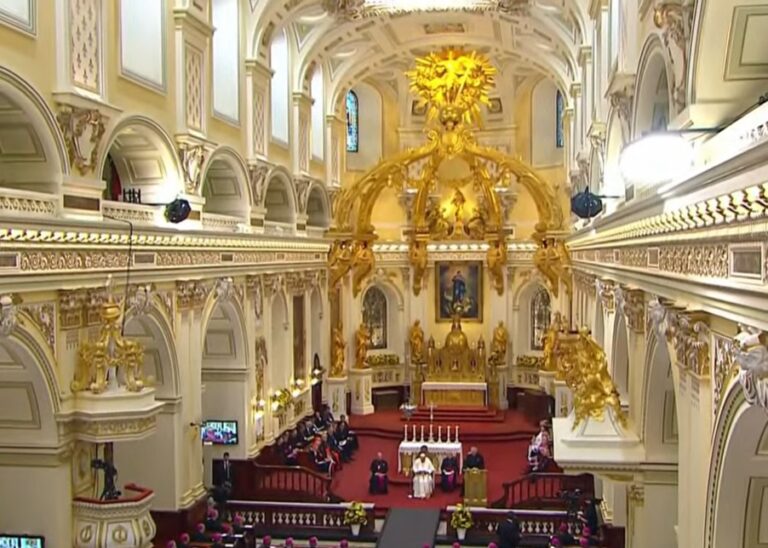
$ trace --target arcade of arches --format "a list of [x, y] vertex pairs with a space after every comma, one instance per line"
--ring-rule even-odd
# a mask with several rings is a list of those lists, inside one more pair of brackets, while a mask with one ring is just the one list
[[[56, 0], [56, 11], [35, 0], [0, 0], [0, 486], [0, 533], [42, 535], [48, 546], [116, 546], [152, 546], [157, 515], [177, 515], [205, 500], [212, 462], [227, 450], [235, 461], [255, 458], [322, 403], [361, 426], [395, 392], [399, 402], [478, 405], [477, 393], [446, 390], [444, 380], [484, 380], [482, 405], [510, 415], [517, 392], [551, 396], [553, 456], [565, 473], [592, 473], [605, 522], [621, 530], [627, 547], [731, 548], [768, 546], [768, 110], [768, 3], [752, 0], [465, 0], [455, 12], [431, 1], [421, 9], [397, 1], [149, 0]], [[133, 521], [93, 512], [105, 475], [93, 463], [119, 469], [119, 489], [130, 483], [153, 493], [136, 503]], [[205, 421], [236, 423], [236, 445], [201, 444]], [[449, 354], [456, 370], [475, 369], [467, 377], [439, 370]]]

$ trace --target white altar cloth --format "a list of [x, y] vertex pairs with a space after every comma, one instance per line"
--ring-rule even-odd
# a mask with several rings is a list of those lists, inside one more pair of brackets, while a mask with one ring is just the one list
[[487, 383], [483, 382], [423, 382], [421, 387], [423, 400], [425, 392], [434, 391], [451, 391], [455, 390], [478, 391], [482, 391], [484, 394], [485, 405], [488, 405], [488, 400]]
[[436, 442], [402, 441], [399, 446], [398, 457], [398, 472], [402, 472], [402, 456], [406, 454], [415, 455], [419, 452], [421, 447], [426, 445], [429, 453], [436, 456], [438, 460], [436, 467], [438, 473], [443, 459], [451, 455], [458, 455], [459, 461], [459, 470], [463, 469], [463, 463], [462, 442]]

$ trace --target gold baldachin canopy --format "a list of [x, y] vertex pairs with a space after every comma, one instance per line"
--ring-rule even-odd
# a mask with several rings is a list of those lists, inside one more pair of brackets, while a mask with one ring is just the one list
[[[357, 296], [365, 279], [373, 270], [373, 254], [369, 246], [376, 237], [371, 220], [372, 211], [382, 191], [387, 188], [415, 194], [412, 211], [411, 262], [416, 272], [413, 288], [417, 294], [421, 287], [420, 278], [426, 265], [426, 243], [430, 238], [426, 218], [429, 195], [442, 184], [457, 188], [470, 184], [483, 197], [487, 210], [485, 237], [496, 256], [488, 259], [490, 274], [499, 281], [494, 284], [500, 293], [504, 285], [499, 271], [506, 261], [506, 235], [501, 232], [504, 221], [497, 191], [509, 187], [515, 180], [532, 195], [539, 218], [533, 236], [539, 247], [534, 259], [556, 296], [561, 279], [570, 293], [569, 261], [565, 247], [557, 242], [565, 230], [565, 216], [555, 188], [521, 160], [494, 149], [477, 144], [474, 133], [480, 122], [480, 104], [488, 104], [488, 95], [494, 84], [495, 69], [486, 58], [478, 53], [449, 48], [416, 60], [416, 68], [406, 73], [411, 81], [411, 89], [428, 108], [428, 123], [425, 144], [382, 161], [357, 181], [340, 192], [334, 205], [334, 224], [330, 233], [336, 240], [329, 256], [331, 289], [353, 268], [353, 293]], [[445, 181], [438, 178], [438, 169], [443, 162], [457, 157], [469, 165], [469, 176], [462, 180]], [[409, 165], [421, 163], [419, 176], [409, 177]]]

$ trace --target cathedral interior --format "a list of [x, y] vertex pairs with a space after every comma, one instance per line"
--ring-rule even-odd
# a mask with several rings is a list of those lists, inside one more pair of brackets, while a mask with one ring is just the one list
[[[510, 508], [519, 513], [525, 546], [545, 546], [569, 513], [561, 499], [577, 479], [599, 504], [603, 548], [768, 548], [768, 92], [768, 2], [748, 0], [0, 0], [0, 492], [0, 548], [163, 546], [200, 520], [225, 452], [235, 467], [237, 485], [225, 511], [245, 521], [246, 531], [322, 546], [387, 546], [387, 510], [402, 503], [435, 507], [436, 530], [427, 546], [488, 546]], [[284, 436], [321, 409], [348, 418], [360, 441], [359, 457], [332, 475], [267, 460]], [[465, 479], [463, 497], [441, 494], [428, 502], [408, 501], [414, 454], [403, 448], [427, 442], [439, 470], [441, 449], [463, 455], [475, 444], [487, 459], [487, 484]], [[542, 420], [550, 430], [554, 468], [537, 481], [559, 486], [553, 499], [517, 499], [513, 485], [531, 486], [537, 479], [500, 461], [508, 454], [521, 461]], [[381, 446], [389, 463], [390, 496], [378, 499], [355, 490], [354, 481], [368, 485], [368, 463]], [[471, 509], [472, 525], [460, 524], [461, 499]], [[225, 546], [261, 546], [245, 535]]]

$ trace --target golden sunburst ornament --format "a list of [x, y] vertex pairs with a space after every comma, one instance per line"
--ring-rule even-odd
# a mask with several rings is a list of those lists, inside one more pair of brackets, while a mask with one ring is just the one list
[[411, 81], [411, 91], [417, 95], [422, 106], [428, 105], [428, 119], [432, 120], [439, 115], [442, 123], [450, 122], [455, 123], [463, 122], [469, 124], [480, 122], [480, 104], [490, 104], [488, 95], [495, 83], [496, 70], [486, 57], [474, 51], [466, 51], [462, 49], [447, 48], [437, 53], [433, 52], [425, 57], [416, 59], [416, 68], [405, 73]]

